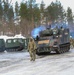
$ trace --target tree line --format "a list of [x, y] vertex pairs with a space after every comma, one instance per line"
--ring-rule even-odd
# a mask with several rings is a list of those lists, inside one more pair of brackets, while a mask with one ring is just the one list
[[46, 7], [45, 8], [45, 3], [42, 1], [40, 4], [36, 3], [36, 0], [29, 0], [20, 2], [20, 5], [16, 0], [14, 7], [10, 0], [0, 0], [0, 34], [7, 35], [13, 35], [21, 33], [22, 35], [29, 36], [31, 31], [36, 27], [41, 25], [42, 24], [49, 24], [59, 22], [63, 22], [67, 23], [72, 26], [73, 26], [74, 22], [74, 16], [71, 8], [69, 7], [68, 6], [67, 10], [65, 10], [60, 1], [56, 0], [54, 3], [52, 0], [51, 4]]

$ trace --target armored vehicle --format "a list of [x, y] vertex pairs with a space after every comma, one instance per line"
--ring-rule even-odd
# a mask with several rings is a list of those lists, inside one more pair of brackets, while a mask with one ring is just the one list
[[24, 49], [24, 45], [25, 41], [24, 43], [25, 40], [21, 38], [13, 38], [11, 39], [7, 39], [6, 41], [5, 48], [6, 46], [6, 51], [20, 51]]
[[0, 37], [0, 52], [3, 52], [5, 49], [5, 43], [4, 39], [1, 39]]
[[69, 51], [70, 47], [70, 39], [69, 35], [70, 37], [69, 30], [68, 28], [59, 27], [61, 28], [56, 27], [52, 29], [51, 28], [47, 28], [46, 30], [40, 32], [39, 35], [38, 37], [37, 35], [35, 42], [36, 40], [37, 48], [36, 52], [39, 56], [39, 54], [44, 53], [49, 53], [47, 52], [51, 53], [51, 51], [55, 51], [55, 52], [60, 54], [65, 52]]
[[27, 37], [25, 40], [25, 49], [28, 49], [29, 38]]

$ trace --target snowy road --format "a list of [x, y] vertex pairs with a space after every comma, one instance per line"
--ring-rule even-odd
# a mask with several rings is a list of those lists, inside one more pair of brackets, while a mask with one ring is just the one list
[[10, 52], [4, 53], [0, 53], [0, 75], [74, 75], [74, 50], [72, 49], [73, 50], [69, 50], [71, 51], [63, 54], [52, 54], [44, 56], [37, 56], [37, 58], [35, 62], [32, 61], [32, 62], [28, 59], [30, 59], [28, 52], [16, 52], [8, 53]]

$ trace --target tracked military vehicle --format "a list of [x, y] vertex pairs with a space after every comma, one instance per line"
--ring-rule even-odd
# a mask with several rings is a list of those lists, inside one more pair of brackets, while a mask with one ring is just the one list
[[40, 35], [36, 37], [36, 40], [37, 48], [36, 52], [38, 55], [44, 53], [49, 53], [47, 52], [51, 53], [51, 51], [55, 51], [55, 52], [60, 54], [66, 52], [68, 52], [70, 48], [70, 39], [69, 35], [70, 37], [69, 30], [68, 28], [59, 27], [61, 28], [56, 27], [52, 29], [51, 28], [47, 28], [46, 30], [40, 32], [39, 34]]
[[0, 52], [4, 52], [5, 48], [5, 43], [4, 39], [1, 39], [0, 37]]
[[8, 51], [10, 52], [13, 51], [11, 52], [16, 51], [22, 51], [24, 48], [25, 43], [25, 39], [19, 38], [9, 38], [11, 39], [7, 39], [6, 42], [5, 47], [7, 52]]

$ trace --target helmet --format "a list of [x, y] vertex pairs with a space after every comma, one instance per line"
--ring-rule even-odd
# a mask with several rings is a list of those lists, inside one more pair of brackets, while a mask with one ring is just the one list
[[33, 39], [31, 36], [30, 39]]
[[34, 38], [30, 37], [30, 41], [33, 41], [33, 39]]

